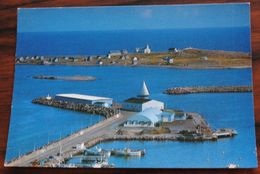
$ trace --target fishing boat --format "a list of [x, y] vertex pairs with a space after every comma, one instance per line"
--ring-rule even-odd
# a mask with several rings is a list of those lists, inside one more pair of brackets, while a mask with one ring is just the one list
[[111, 155], [111, 151], [96, 147], [96, 149], [95, 150], [85, 149], [83, 153], [84, 155], [85, 156], [101, 156], [101, 155], [109, 157]]
[[129, 148], [126, 148], [122, 149], [112, 149], [111, 151], [111, 155], [118, 156], [136, 156], [140, 157], [144, 155], [145, 154], [145, 150], [133, 150]]
[[97, 162], [92, 164], [92, 168], [113, 168], [114, 166], [114, 164], [109, 164], [108, 161], [103, 161], [101, 162]]
[[104, 155], [108, 157], [112, 156], [111, 155], [111, 151], [110, 150], [106, 150], [98, 147], [96, 147], [97, 152], [99, 152], [99, 153]]

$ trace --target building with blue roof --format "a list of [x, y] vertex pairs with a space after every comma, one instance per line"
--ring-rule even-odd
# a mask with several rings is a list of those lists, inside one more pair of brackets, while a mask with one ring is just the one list
[[156, 123], [160, 121], [161, 119], [161, 115], [162, 111], [160, 109], [156, 108], [150, 108], [143, 110], [143, 111], [136, 114], [132, 116], [125, 122], [124, 127], [154, 127]]

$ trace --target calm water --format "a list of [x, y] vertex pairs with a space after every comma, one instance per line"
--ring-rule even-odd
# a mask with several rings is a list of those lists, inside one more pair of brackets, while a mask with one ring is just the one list
[[39, 33], [35, 32], [31, 33], [17, 33], [17, 56], [38, 55], [95, 55], [106, 54], [111, 50], [127, 49], [132, 53], [136, 47], [143, 47], [148, 43], [153, 51], [166, 51], [171, 47], [182, 48], [191, 47], [205, 49], [218, 50], [237, 51], [250, 52], [250, 27], [234, 27], [232, 28], [214, 28], [192, 29], [182, 29], [160, 30], [130, 30], [108, 31], [76, 32], [43, 32]]
[[[255, 136], [253, 110], [253, 100], [252, 93], [201, 94], [171, 96], [162, 94], [163, 90], [170, 87], [180, 86], [235, 85], [251, 85], [251, 69], [200, 70], [187, 70], [168, 68], [130, 67], [109, 67], [58, 66], [50, 66], [16, 65], [15, 80], [11, 121], [9, 134], [8, 149], [6, 156], [6, 161], [23, 153], [33, 150], [34, 146], [38, 147], [45, 144], [49, 141], [57, 139], [96, 122], [103, 118], [98, 116], [32, 104], [31, 100], [39, 96], [54, 95], [57, 93], [78, 93], [110, 97], [114, 98], [115, 102], [120, 102], [129, 97], [135, 96], [139, 91], [143, 80], [145, 80], [150, 91], [152, 98], [160, 100], [166, 103], [168, 108], [174, 108], [192, 112], [198, 112], [202, 114], [213, 128], [227, 127], [236, 129], [240, 133], [236, 137], [229, 139], [222, 139], [216, 142], [189, 143], [185, 142], [142, 142], [138, 141], [128, 142], [114, 142], [104, 143], [99, 146], [106, 148], [122, 148], [126, 147], [142, 149], [145, 148], [148, 153], [142, 158], [110, 158], [110, 162], [114, 163], [118, 167], [226, 167], [227, 164], [232, 163], [238, 164], [241, 167], [254, 167], [257, 165], [255, 148]], [[96, 81], [81, 82], [65, 81], [53, 81], [32, 79], [32, 75], [39, 75], [39, 74], [59, 76], [89, 75], [97, 77]]]

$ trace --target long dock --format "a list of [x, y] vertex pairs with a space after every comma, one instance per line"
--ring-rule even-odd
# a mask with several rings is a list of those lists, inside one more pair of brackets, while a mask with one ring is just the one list
[[60, 153], [60, 151], [64, 152], [68, 152], [72, 150], [76, 145], [81, 143], [83, 142], [87, 142], [91, 141], [97, 137], [101, 137], [105, 135], [110, 135], [114, 134], [116, 130], [115, 128], [120, 124], [124, 122], [130, 116], [134, 114], [134, 112], [131, 112], [123, 111], [119, 114], [115, 115], [96, 124], [88, 128], [82, 130], [56, 142], [45, 146], [42, 148], [25, 155], [10, 162], [5, 164], [6, 167], [14, 166], [19, 167], [28, 167], [32, 165], [31, 163], [36, 160], [40, 161], [39, 160], [47, 158], [50, 156]]

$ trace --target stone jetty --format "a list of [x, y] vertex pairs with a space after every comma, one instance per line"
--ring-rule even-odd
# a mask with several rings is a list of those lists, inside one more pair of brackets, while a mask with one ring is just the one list
[[115, 109], [103, 107], [102, 106], [90, 105], [78, 103], [69, 102], [67, 101], [55, 100], [54, 98], [48, 99], [45, 97], [40, 97], [42, 98], [37, 98], [33, 100], [32, 99], [32, 103], [55, 107], [65, 109], [77, 111], [84, 112], [90, 114], [102, 115], [103, 116], [107, 118], [108, 118], [115, 115], [116, 113]]
[[72, 81], [91, 81], [96, 80], [96, 78], [92, 76], [50, 76], [40, 75], [36, 75], [38, 76], [33, 76], [34, 79], [52, 80], [57, 80]]
[[186, 94], [199, 93], [217, 93], [240, 92], [252, 92], [252, 87], [250, 86], [207, 86], [205, 87], [177, 87], [168, 89], [163, 92], [164, 93], [170, 95]]

